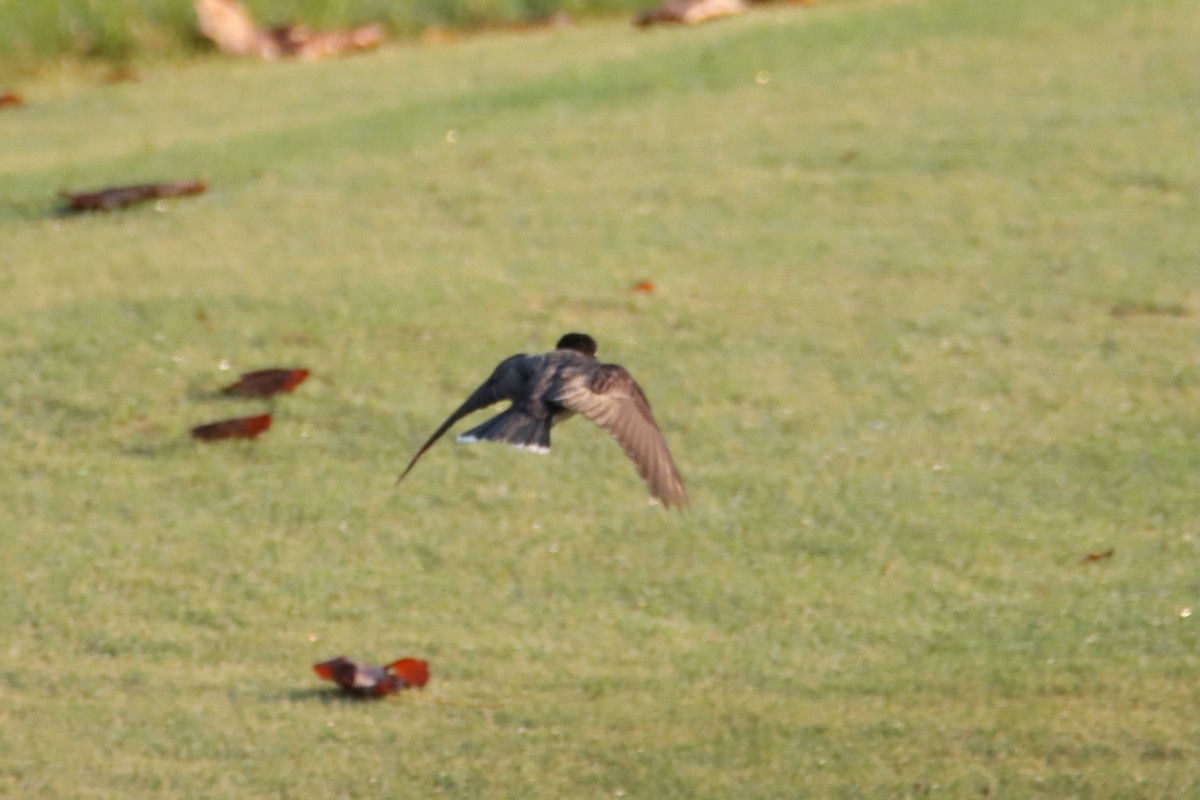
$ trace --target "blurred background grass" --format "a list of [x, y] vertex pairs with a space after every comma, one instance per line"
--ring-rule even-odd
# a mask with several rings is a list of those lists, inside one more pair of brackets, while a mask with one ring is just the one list
[[[67, 57], [125, 61], [135, 57], [174, 56], [212, 47], [197, 33], [192, 0], [47, 0], [43, 2], [0, 0], [0, 63], [28, 67], [46, 60]], [[634, 12], [650, 5], [636, 0], [413, 0], [245, 0], [244, 4], [264, 27], [299, 21], [317, 28], [341, 27], [370, 22], [383, 22], [394, 35], [411, 36], [432, 25], [468, 28], [494, 24], [541, 20], [560, 10], [578, 17]]]

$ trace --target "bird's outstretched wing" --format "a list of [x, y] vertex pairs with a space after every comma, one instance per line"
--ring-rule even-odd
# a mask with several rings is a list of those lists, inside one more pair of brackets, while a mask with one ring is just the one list
[[639, 385], [625, 369], [615, 364], [603, 364], [592, 375], [581, 374], [567, 379], [553, 400], [566, 408], [587, 418], [608, 432], [620, 445], [629, 458], [633, 461], [652, 494], [668, 507], [687, 505], [688, 496], [679, 473], [645, 396]]
[[511, 367], [516, 360], [525, 356], [514, 356], [499, 365], [488, 380], [476, 389], [460, 407], [449, 416], [420, 449], [397, 480], [397, 485], [405, 478], [419, 459], [451, 426], [464, 417], [476, 411], [511, 397], [511, 391], [508, 385], [512, 371]]

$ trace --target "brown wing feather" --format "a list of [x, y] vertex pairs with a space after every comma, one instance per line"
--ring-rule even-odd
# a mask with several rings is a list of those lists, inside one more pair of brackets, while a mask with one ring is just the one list
[[553, 400], [564, 407], [587, 418], [608, 432], [619, 444], [633, 462], [652, 493], [668, 507], [687, 505], [688, 496], [666, 442], [655, 420], [648, 401], [640, 387], [626, 370], [615, 364], [603, 364], [591, 377], [582, 374], [568, 379]]

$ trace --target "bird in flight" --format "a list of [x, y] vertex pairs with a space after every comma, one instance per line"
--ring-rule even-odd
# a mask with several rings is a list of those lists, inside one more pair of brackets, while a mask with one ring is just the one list
[[551, 427], [577, 413], [597, 424], [613, 437], [636, 466], [652, 495], [668, 507], [687, 505], [688, 496], [679, 473], [641, 387], [622, 366], [598, 362], [595, 356], [597, 344], [590, 335], [570, 332], [561, 338], [552, 352], [535, 355], [517, 354], [500, 363], [489, 378], [440, 426], [416, 454], [396, 483], [404, 479], [419, 459], [452, 425], [469, 414], [505, 399], [513, 403], [507, 410], [457, 437], [460, 442], [497, 441], [540, 453], [549, 453]]

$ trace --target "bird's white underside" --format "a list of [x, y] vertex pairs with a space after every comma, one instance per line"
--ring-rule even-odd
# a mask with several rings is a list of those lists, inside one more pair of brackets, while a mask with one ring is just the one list
[[[512, 447], [542, 455], [550, 453], [550, 448], [537, 445], [529, 445], [508, 443]], [[486, 441], [470, 435], [463, 434], [457, 436], [456, 440], [461, 443], [474, 443], [482, 441]]]

